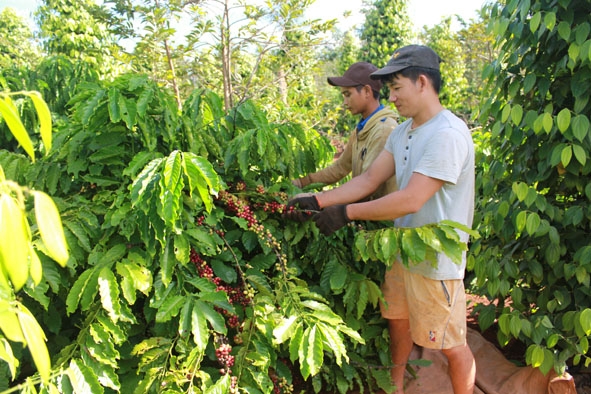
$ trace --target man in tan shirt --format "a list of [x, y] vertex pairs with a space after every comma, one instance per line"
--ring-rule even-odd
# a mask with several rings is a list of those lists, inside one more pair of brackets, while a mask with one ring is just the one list
[[[350, 66], [342, 77], [327, 77], [329, 85], [340, 87], [345, 107], [354, 115], [361, 115], [361, 119], [348, 141], [342, 154], [335, 162], [328, 167], [292, 181], [294, 185], [301, 188], [313, 183], [334, 184], [350, 174], [354, 177], [366, 171], [374, 160], [382, 150], [389, 135], [397, 125], [395, 112], [379, 102], [379, 93], [383, 83], [379, 80], [369, 78], [371, 74], [379, 69], [368, 62], [357, 62]], [[381, 186], [369, 199], [378, 198], [396, 190], [396, 182], [394, 176]]]

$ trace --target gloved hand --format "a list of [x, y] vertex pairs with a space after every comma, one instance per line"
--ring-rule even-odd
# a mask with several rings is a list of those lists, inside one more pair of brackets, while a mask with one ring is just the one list
[[309, 194], [307, 195], [297, 195], [293, 198], [288, 201], [285, 212], [284, 211], [284, 216], [292, 220], [302, 222], [309, 220], [315, 212], [320, 210], [319, 204], [317, 199], [314, 194]]
[[302, 182], [300, 178], [296, 178], [298, 179], [293, 179], [291, 182], [293, 185], [299, 188], [302, 188], [303, 187]]
[[347, 216], [346, 210], [347, 204], [343, 204], [341, 205], [336, 205], [328, 207], [324, 209], [320, 212], [314, 215], [312, 219], [313, 219], [322, 234], [326, 236], [330, 235], [336, 231], [344, 226], [351, 221]]

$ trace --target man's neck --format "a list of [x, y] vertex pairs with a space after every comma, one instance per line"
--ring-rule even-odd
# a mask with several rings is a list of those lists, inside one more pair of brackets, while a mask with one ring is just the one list
[[434, 117], [440, 112], [445, 109], [438, 100], [428, 105], [419, 113], [413, 116], [413, 122], [411, 126], [412, 129], [416, 128], [427, 122]]
[[368, 117], [377, 110], [380, 105], [380, 102], [376, 100], [372, 102], [371, 102], [363, 112], [361, 115], [362, 115], [362, 119], [366, 119]]

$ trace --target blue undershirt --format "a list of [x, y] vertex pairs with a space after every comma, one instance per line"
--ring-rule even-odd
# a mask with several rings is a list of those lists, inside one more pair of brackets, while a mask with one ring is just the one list
[[385, 107], [384, 106], [383, 104], [380, 104], [376, 110], [371, 113], [368, 117], [363, 119], [358, 123], [357, 128], [357, 132], [360, 132], [364, 127], [367, 122], [373, 115]]

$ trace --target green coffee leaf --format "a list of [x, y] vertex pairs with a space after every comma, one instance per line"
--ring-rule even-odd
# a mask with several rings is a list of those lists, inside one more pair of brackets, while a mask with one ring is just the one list
[[113, 273], [110, 266], [106, 266], [100, 270], [98, 278], [99, 293], [102, 306], [107, 312], [112, 321], [117, 321], [120, 319], [121, 315], [120, 296], [119, 287], [114, 274]]
[[124, 96], [119, 96], [119, 112], [121, 117], [124, 121], [128, 129], [132, 129], [136, 122], [136, 115], [137, 113], [136, 102], [131, 99], [129, 99]]
[[195, 301], [195, 302], [195, 306], [199, 307], [205, 317], [213, 329], [215, 331], [222, 334], [227, 335], [227, 328], [224, 317], [209, 304], [199, 300]]
[[283, 318], [281, 322], [273, 330], [273, 336], [278, 344], [284, 343], [290, 338], [291, 338], [301, 324], [296, 315], [293, 315], [287, 318]]
[[330, 287], [332, 291], [340, 290], [344, 287], [347, 282], [349, 276], [348, 271], [342, 264], [338, 264], [336, 268], [330, 276]]
[[292, 337], [289, 343], [289, 347], [290, 361], [294, 362], [298, 359], [299, 355], [299, 350], [302, 345], [304, 329], [302, 324], [298, 324]]
[[96, 375], [93, 371], [82, 363], [75, 359], [72, 359], [66, 372], [74, 393], [103, 393], [104, 389], [100, 384]]
[[165, 286], [167, 286], [171, 283], [174, 270], [177, 264], [177, 261], [174, 252], [173, 243], [172, 239], [168, 239], [165, 246], [160, 260], [161, 274], [162, 281]]
[[75, 312], [78, 307], [80, 301], [84, 290], [89, 284], [91, 280], [93, 269], [88, 269], [78, 276], [67, 296], [66, 303], [67, 308], [66, 310], [68, 314]]
[[205, 206], [207, 212], [210, 212], [213, 206], [213, 202], [212, 195], [216, 195], [221, 189], [221, 181], [210, 162], [203, 158], [189, 153], [184, 153], [183, 168], [184, 172], [188, 178], [190, 192], [192, 196], [195, 191], [197, 191], [198, 195]]
[[148, 88], [144, 90], [143, 90], [139, 97], [138, 101], [137, 102], [137, 113], [138, 117], [143, 118], [145, 117], [146, 112], [148, 108], [148, 104], [151, 102], [154, 95], [154, 91], [152, 88]]
[[109, 366], [112, 368], [117, 368], [117, 361], [120, 357], [119, 352], [116, 350], [111, 337], [101, 324], [97, 323], [92, 323], [89, 327], [89, 336], [86, 336], [85, 346], [87, 351], [91, 353], [95, 359], [105, 366]]
[[357, 309], [357, 318], [360, 320], [366, 308], [368, 301], [368, 295], [367, 284], [365, 281], [361, 281], [360, 283], [359, 281], [359, 292], [357, 301], [356, 305]]
[[92, 249], [90, 241], [89, 235], [85, 227], [84, 227], [76, 220], [72, 218], [68, 220], [64, 220], [63, 224], [68, 231], [75, 237], [79, 246], [86, 252], [90, 253]]
[[314, 325], [311, 329], [308, 334], [308, 344], [306, 358], [309, 370], [309, 376], [315, 376], [319, 372], [321, 367], [323, 363], [324, 355], [324, 346], [322, 340], [322, 334], [318, 330], [318, 326]]
[[207, 325], [207, 321], [204, 314], [198, 305], [194, 305], [192, 311], [192, 319], [191, 323], [193, 339], [196, 345], [199, 352], [205, 351], [209, 338], [209, 331]]
[[162, 217], [169, 227], [174, 228], [179, 218], [179, 211], [182, 204], [182, 194], [184, 186], [184, 180], [182, 176], [182, 154], [178, 151], [173, 151], [165, 161], [164, 167], [162, 173], [162, 179], [160, 193], [160, 199], [162, 206]]
[[380, 287], [374, 282], [368, 279], [365, 282], [367, 283], [368, 301], [375, 307], [376, 307], [379, 301], [382, 296], [382, 293]]
[[405, 229], [402, 233], [402, 251], [403, 255], [405, 255], [407, 259], [415, 263], [419, 263], [425, 260], [426, 252], [426, 246], [417, 233], [415, 229]]
[[[178, 315], [185, 301], [184, 297], [180, 295], [168, 295], [162, 303], [158, 309], [156, 316], [156, 322], [165, 322], [170, 320], [174, 317]], [[201, 312], [203, 317], [203, 312], [199, 311]]]
[[125, 261], [116, 263], [116, 271], [121, 277], [121, 283], [120, 283], [124, 298], [128, 301], [129, 304], [134, 304], [136, 299], [136, 291], [140, 291], [147, 296], [152, 286], [152, 275], [150, 270], [145, 267], [127, 260]]
[[[81, 357], [83, 365], [87, 366], [89, 369], [97, 374], [97, 378], [101, 383], [102, 386], [107, 387], [117, 392], [121, 392], [121, 385], [117, 373], [115, 372], [117, 368], [111, 366], [104, 363], [99, 362], [89, 354], [90, 353], [85, 351], [81, 353]], [[49, 391], [51, 394], [58, 393], [57, 388], [55, 392]]]
[[349, 360], [346, 348], [342, 338], [338, 331], [331, 326], [323, 323], [318, 323], [318, 328], [320, 332], [321, 332], [327, 346], [325, 348], [328, 350], [332, 351], [336, 358], [337, 365], [342, 366], [342, 361], [343, 357], [348, 363]]
[[230, 374], [226, 374], [221, 377], [220, 378], [214, 385], [208, 388], [205, 392], [205, 394], [224, 394], [229, 392], [230, 391], [231, 381], [231, 376]]

